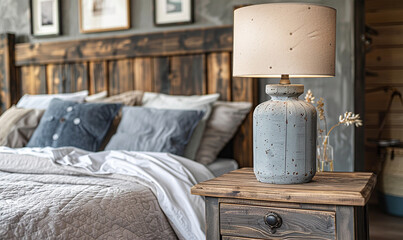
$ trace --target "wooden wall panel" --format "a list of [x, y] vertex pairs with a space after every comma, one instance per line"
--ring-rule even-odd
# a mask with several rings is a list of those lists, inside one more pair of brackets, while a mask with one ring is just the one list
[[90, 94], [93, 94], [108, 90], [108, 65], [106, 61], [97, 61], [95, 62], [90, 62], [89, 65], [89, 90]]
[[133, 69], [133, 64], [132, 59], [124, 59], [122, 60], [110, 61], [108, 65], [109, 73], [109, 94], [111, 95], [115, 95], [126, 91], [133, 90], [134, 90], [134, 81], [133, 76], [134, 78]]
[[403, 86], [403, 69], [372, 69], [368, 67], [367, 71], [372, 73], [374, 75], [368, 76], [366, 78], [366, 85], [367, 83], [366, 89], [372, 89], [377, 87], [388, 86]]
[[366, 66], [372, 68], [382, 68], [380, 69], [387, 68], [389, 69], [394, 68], [401, 68], [403, 69], [402, 65], [403, 61], [403, 48], [397, 47], [392, 47], [388, 48], [375, 48], [370, 52], [367, 54], [366, 59]]
[[48, 64], [46, 67], [47, 81], [47, 85], [48, 93], [51, 94], [64, 93], [66, 89], [66, 82], [64, 76], [64, 65], [62, 64]]
[[153, 58], [153, 75], [155, 83], [154, 87], [154, 91], [163, 93], [168, 94], [170, 93], [170, 74], [169, 76], [170, 70], [170, 64], [169, 57], [155, 57], [157, 58]]
[[[386, 92], [382, 91], [381, 92], [371, 93], [367, 93], [366, 96], [366, 112], [370, 113], [377, 112], [381, 113], [382, 112], [386, 111], [391, 95], [390, 91]], [[391, 110], [392, 112], [395, 111], [403, 110], [403, 105], [399, 99], [398, 97], [395, 97], [392, 103]], [[396, 87], [397, 90], [403, 93], [403, 87]]]
[[25, 66], [21, 67], [18, 69], [21, 85], [21, 94], [45, 94], [47, 93], [46, 70], [46, 66], [44, 65], [33, 65], [31, 66]]
[[233, 78], [232, 83], [232, 97], [233, 101], [242, 101], [251, 102], [253, 106], [251, 111], [246, 118], [244, 122], [241, 126], [235, 137], [234, 146], [234, 153], [238, 158], [238, 162], [241, 167], [249, 167], [253, 165], [253, 108], [258, 104], [258, 100], [257, 87], [258, 89], [257, 79], [247, 78]]
[[365, 8], [367, 12], [370, 12], [382, 10], [388, 10], [402, 8], [401, 0], [366, 0], [365, 3]]
[[[366, 90], [387, 86], [395, 88], [403, 93], [403, 1], [399, 0], [366, 0], [366, 23], [378, 32], [377, 36], [370, 36], [373, 40], [370, 50], [366, 57], [366, 71], [370, 73], [366, 78]], [[366, 102], [365, 125], [365, 135], [366, 139], [377, 139], [381, 121], [385, 114], [390, 97], [392, 92], [378, 91], [380, 92], [367, 93], [365, 98]], [[403, 106], [398, 98], [395, 98], [392, 104], [391, 110], [387, 116], [385, 126], [382, 134], [382, 138], [395, 138], [403, 141]], [[367, 140], [366, 170], [379, 170], [379, 152], [374, 144]]]
[[208, 55], [207, 60], [207, 73], [208, 78], [207, 86], [208, 88], [207, 93], [220, 93], [220, 100], [231, 101], [231, 80], [232, 76], [231, 65], [231, 56], [230, 52], [223, 52], [219, 53], [212, 53]]
[[206, 81], [206, 73], [205, 66], [206, 62], [205, 55], [200, 54], [196, 55], [176, 56], [170, 58], [170, 94], [183, 95], [206, 94], [207, 90]]
[[8, 108], [17, 101], [17, 94], [12, 94], [17, 92], [17, 83], [15, 79], [15, 61], [14, 54], [15, 38], [14, 34], [5, 33], [7, 34], [0, 34], [0, 114]]
[[136, 90], [140, 90], [149, 92], [153, 92], [155, 84], [153, 70], [153, 58], [148, 57], [146, 58], [136, 58], [133, 60], [134, 78], [134, 85]]
[[81, 62], [77, 63], [65, 64], [65, 73], [64, 71], [65, 76], [64, 76], [66, 83], [66, 92], [75, 92], [85, 90], [89, 89], [88, 88], [88, 81], [89, 83], [88, 76], [89, 76], [88, 71], [88, 63], [86, 62]]
[[403, 24], [403, 9], [393, 9], [389, 10], [368, 12], [366, 14], [366, 23], [372, 25], [376, 26], [379, 25], [394, 25]]
[[232, 39], [233, 31], [232, 26], [219, 27], [199, 29], [190, 29], [175, 31], [140, 34], [125, 36], [111, 37], [100, 39], [86, 39], [78, 41], [52, 42], [29, 44], [18, 44], [16, 50], [16, 62], [17, 66], [30, 64], [53, 63], [60, 63], [80, 61], [93, 61], [155, 56], [165, 56], [197, 54], [220, 51], [232, 51]]
[[381, 47], [385, 46], [386, 47], [389, 45], [403, 45], [403, 25], [388, 25], [386, 26], [373, 26], [374, 29], [378, 32], [378, 36], [372, 36], [373, 41], [373, 45], [377, 47]]

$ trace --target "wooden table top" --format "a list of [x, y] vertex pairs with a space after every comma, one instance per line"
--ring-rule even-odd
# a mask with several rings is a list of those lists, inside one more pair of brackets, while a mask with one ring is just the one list
[[364, 206], [368, 201], [376, 183], [376, 174], [365, 172], [318, 172], [310, 183], [283, 185], [262, 183], [257, 181], [252, 168], [242, 168], [223, 175], [217, 178], [200, 183], [192, 187], [191, 194], [213, 197], [236, 198], [242, 199], [300, 203], [341, 205], [352, 206]]

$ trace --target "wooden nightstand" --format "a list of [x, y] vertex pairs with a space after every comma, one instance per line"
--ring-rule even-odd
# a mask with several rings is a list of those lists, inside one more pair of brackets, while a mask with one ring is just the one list
[[214, 179], [195, 185], [191, 190], [192, 194], [206, 196], [206, 234], [208, 240], [217, 239], [268, 239], [272, 238], [281, 239], [291, 238], [306, 239], [368, 239], [368, 221], [366, 204], [376, 183], [376, 178], [375, 174], [357, 172], [353, 173], [331, 172], [317, 173], [310, 183], [294, 185], [276, 185], [257, 182], [252, 168], [243, 168]]

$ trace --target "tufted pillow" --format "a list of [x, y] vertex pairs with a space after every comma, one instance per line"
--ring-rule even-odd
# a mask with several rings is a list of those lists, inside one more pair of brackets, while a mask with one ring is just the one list
[[103, 140], [111, 124], [122, 105], [118, 104], [84, 103], [79, 103], [57, 99], [53, 99], [50, 103], [42, 118], [38, 127], [28, 143], [27, 147], [58, 147], [71, 146], [90, 151], [97, 151], [100, 147]]
[[159, 109], [136, 107], [124, 107], [122, 111], [122, 119], [118, 127], [117, 132], [106, 147], [106, 150], [150, 151], [153, 152], [167, 152], [179, 155], [183, 155], [185, 147], [190, 139], [194, 130], [204, 115], [203, 111], [187, 110], [175, 110]]

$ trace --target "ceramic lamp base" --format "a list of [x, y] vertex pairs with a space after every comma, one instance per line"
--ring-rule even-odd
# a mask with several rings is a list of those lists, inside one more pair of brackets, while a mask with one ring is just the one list
[[316, 129], [317, 117], [315, 107], [311, 104], [297, 98], [304, 92], [304, 86], [297, 84], [276, 84], [266, 86], [266, 93], [271, 96], [271, 100], [265, 102], [257, 106], [254, 111], [253, 120], [254, 127], [253, 131], [254, 151], [254, 171], [257, 178], [260, 182], [279, 184], [292, 184], [309, 182], [315, 174], [316, 170]]

